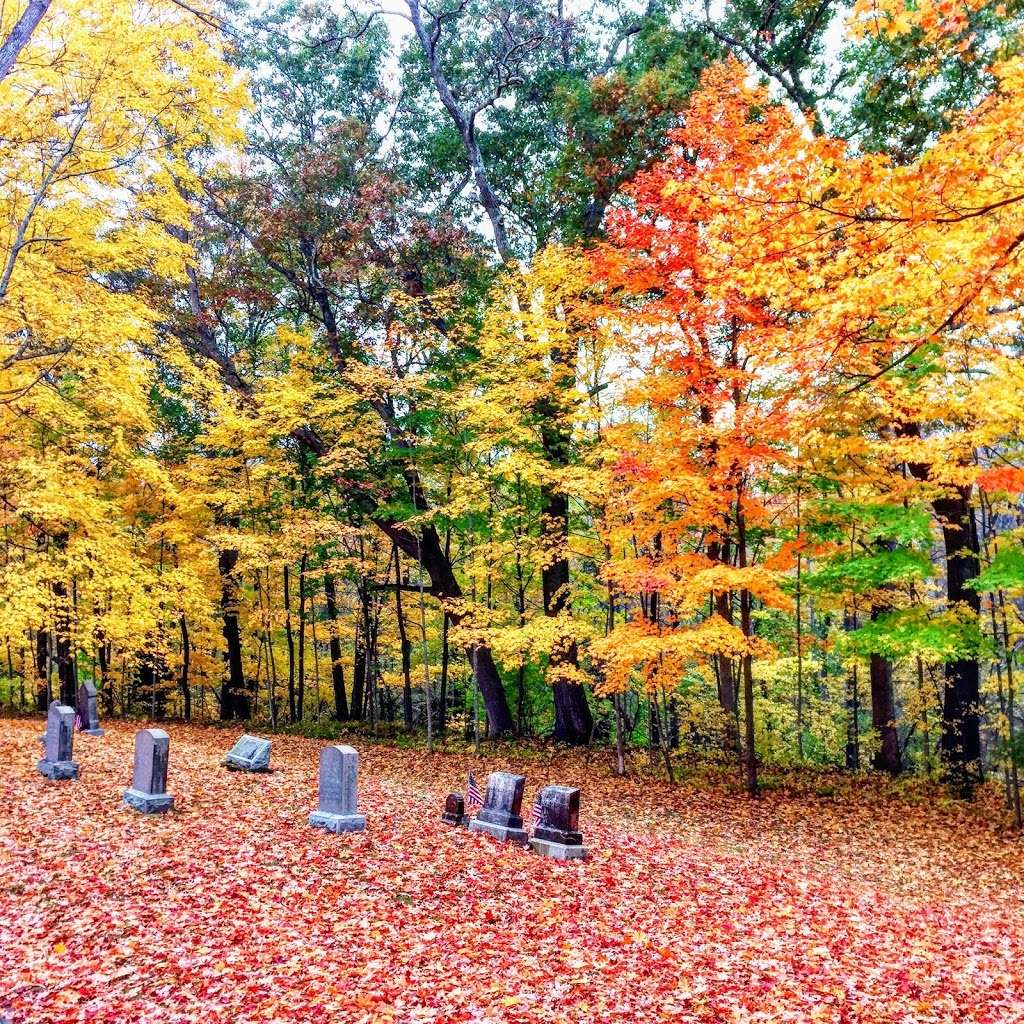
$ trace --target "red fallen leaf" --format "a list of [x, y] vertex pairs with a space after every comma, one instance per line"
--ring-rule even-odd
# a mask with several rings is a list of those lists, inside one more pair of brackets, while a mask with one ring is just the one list
[[253, 784], [221, 769], [223, 731], [172, 725], [170, 784], [179, 809], [165, 819], [145, 819], [119, 806], [130, 771], [133, 731], [114, 722], [102, 742], [76, 747], [82, 776], [75, 784], [47, 785], [34, 771], [39, 723], [2, 721], [0, 739], [0, 1011], [19, 1023], [237, 1024], [241, 1021], [305, 1024], [582, 1022], [702, 1024], [823, 1021], [832, 1024], [1008, 1024], [1024, 1018], [1024, 871], [1017, 841], [1001, 839], [983, 820], [991, 810], [907, 802], [881, 783], [847, 784], [827, 803], [792, 788], [752, 803], [723, 791], [614, 778], [599, 756], [556, 755], [543, 768], [520, 762], [531, 786], [557, 780], [583, 787], [583, 826], [592, 859], [568, 867], [437, 822], [445, 793], [474, 771], [518, 767], [504, 752], [490, 763], [368, 746], [361, 751], [360, 799], [370, 824], [363, 836], [331, 836], [309, 828], [305, 817], [316, 804], [317, 743], [295, 738], [274, 739], [275, 773]]

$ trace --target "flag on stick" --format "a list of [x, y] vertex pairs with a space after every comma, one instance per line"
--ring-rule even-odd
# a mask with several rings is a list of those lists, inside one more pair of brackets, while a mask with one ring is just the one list
[[472, 772], [469, 772], [467, 780], [467, 792], [466, 801], [467, 807], [479, 807], [483, 805], [483, 800], [475, 778]]
[[76, 713], [74, 720], [74, 732], [80, 732], [82, 727], [81, 719], [80, 715]]
[[531, 824], [535, 830], [544, 820], [544, 812], [540, 794], [538, 793], [531, 809]]

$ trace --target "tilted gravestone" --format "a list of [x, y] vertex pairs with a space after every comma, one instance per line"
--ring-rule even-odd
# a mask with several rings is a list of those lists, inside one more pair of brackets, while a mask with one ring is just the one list
[[97, 702], [97, 691], [93, 682], [85, 681], [78, 688], [76, 699], [76, 710], [79, 721], [79, 729], [84, 734], [94, 736], [104, 736], [104, 731], [99, 725]]
[[144, 813], [163, 813], [173, 808], [174, 798], [166, 792], [169, 755], [169, 735], [161, 729], [145, 729], [136, 734], [132, 786], [124, 792], [124, 801], [131, 807]]
[[530, 843], [533, 849], [542, 855], [559, 859], [583, 859], [587, 854], [579, 828], [580, 789], [559, 785], [552, 785], [544, 788], [539, 797], [541, 820], [536, 826]]
[[[45, 729], [43, 733], [39, 735], [39, 742], [44, 751], [45, 751], [47, 739], [47, 733]], [[59, 699], [55, 699], [50, 702], [47, 710], [49, 714], [49, 709], [60, 705], [61, 703]]]
[[526, 845], [529, 837], [523, 828], [521, 809], [525, 777], [503, 772], [492, 772], [488, 779], [483, 807], [469, 825], [470, 830], [485, 832], [499, 839]]
[[366, 821], [365, 816], [357, 812], [358, 752], [350, 746], [335, 745], [324, 748], [320, 756], [319, 779], [319, 799], [318, 810], [309, 815], [309, 824], [338, 833], [364, 830]]
[[450, 825], [459, 826], [466, 824], [465, 805], [464, 798], [461, 793], [453, 792], [447, 796], [445, 803], [445, 808], [441, 818], [443, 822]]
[[44, 757], [37, 763], [39, 772], [53, 780], [77, 779], [79, 772], [78, 766], [73, 760], [73, 742], [75, 713], [72, 708], [55, 701], [48, 707], [47, 728], [44, 737]]
[[271, 741], [246, 734], [239, 739], [226, 756], [224, 763], [228, 769], [250, 772], [268, 772], [271, 750]]

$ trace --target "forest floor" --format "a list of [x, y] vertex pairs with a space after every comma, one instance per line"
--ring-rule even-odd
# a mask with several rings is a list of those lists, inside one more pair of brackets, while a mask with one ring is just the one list
[[[120, 795], [130, 781], [134, 727], [113, 723], [104, 738], [75, 737], [80, 780], [53, 784], [35, 771], [42, 720], [0, 721], [0, 1014], [16, 1024], [68, 1024], [79, 1021], [131, 1024], [255, 1024], [259, 1022], [651, 1022], [1024, 1022], [1024, 848], [991, 826], [991, 807], [966, 807], [869, 781], [846, 787], [770, 792], [754, 802], [724, 788], [615, 779], [604, 755], [451, 755], [360, 744], [360, 804], [369, 821], [364, 834], [329, 835], [306, 825], [316, 801], [318, 741], [275, 738], [271, 775], [231, 774], [219, 765], [235, 734], [219, 729], [170, 725], [172, 814], [147, 817], [123, 807]], [[444, 794], [463, 787], [468, 766], [483, 785], [488, 770], [517, 767], [527, 778], [526, 807], [539, 786], [555, 780], [583, 787], [582, 829], [593, 856], [585, 862], [557, 862], [439, 823]]]

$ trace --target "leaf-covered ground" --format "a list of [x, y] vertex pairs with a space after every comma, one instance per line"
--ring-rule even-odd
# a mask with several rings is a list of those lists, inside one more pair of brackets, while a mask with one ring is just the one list
[[[0, 1010], [18, 1024], [100, 1021], [122, 1024], [417, 1021], [644, 1022], [1011, 1022], [1024, 1020], [1024, 857], [1018, 840], [996, 836], [975, 810], [898, 799], [880, 787], [866, 786], [851, 796], [769, 794], [754, 804], [728, 792], [612, 779], [602, 758], [516, 761], [528, 778], [527, 803], [538, 786], [555, 780], [583, 785], [583, 830], [594, 855], [586, 862], [558, 863], [437, 822], [444, 793], [462, 783], [469, 758], [363, 746], [359, 798], [369, 820], [366, 833], [334, 837], [306, 826], [316, 799], [317, 741], [276, 738], [272, 774], [258, 778], [228, 772], [218, 765], [234, 736], [224, 731], [171, 725], [170, 787], [177, 809], [167, 817], [144, 817], [120, 805], [130, 775], [133, 730], [114, 724], [104, 739], [75, 738], [80, 781], [53, 784], [35, 772], [41, 721], [0, 722]], [[473, 761], [478, 778], [511, 762]]]

